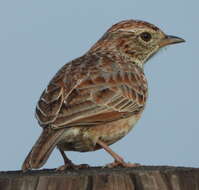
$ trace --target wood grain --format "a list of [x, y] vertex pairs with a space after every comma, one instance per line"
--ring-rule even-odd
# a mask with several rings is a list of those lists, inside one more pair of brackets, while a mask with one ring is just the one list
[[142, 166], [144, 167], [130, 168], [117, 168], [113, 169], [93, 167], [94, 168], [76, 170], [70, 169], [64, 172], [55, 172], [55, 170], [45, 170], [29, 171], [25, 173], [20, 171], [16, 171], [0, 172], [0, 190], [199, 190], [199, 169], [195, 168], [174, 167], [160, 166]]

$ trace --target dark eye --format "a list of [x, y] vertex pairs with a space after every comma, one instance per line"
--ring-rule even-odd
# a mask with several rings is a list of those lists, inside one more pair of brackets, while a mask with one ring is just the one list
[[150, 41], [152, 37], [150, 33], [146, 32], [144, 32], [140, 34], [141, 39], [145, 41], [145, 42], [149, 42]]

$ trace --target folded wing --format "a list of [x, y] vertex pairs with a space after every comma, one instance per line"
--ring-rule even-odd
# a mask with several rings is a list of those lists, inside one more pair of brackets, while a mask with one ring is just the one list
[[36, 115], [42, 127], [50, 125], [55, 129], [74, 126], [90, 126], [100, 124], [119, 119], [128, 117], [131, 115], [138, 113], [143, 110], [147, 96], [147, 84], [143, 73], [136, 65], [129, 70], [115, 67], [111, 73], [108, 68], [111, 64], [115, 64], [114, 62], [106, 58], [94, 56], [90, 56], [89, 58], [80, 58], [64, 66], [49, 84], [47, 88], [43, 93], [38, 103], [36, 110]]

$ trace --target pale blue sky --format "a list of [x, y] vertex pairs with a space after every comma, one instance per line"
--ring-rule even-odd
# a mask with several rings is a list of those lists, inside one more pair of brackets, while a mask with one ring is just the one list
[[[93, 43], [95, 43], [112, 24], [125, 19], [139, 19], [148, 21], [158, 26], [168, 34], [182, 37], [188, 42], [168, 47], [148, 62], [145, 69], [149, 84], [149, 99], [143, 116], [131, 133], [111, 147], [127, 161], [136, 162], [146, 165], [170, 165], [199, 167], [198, 139], [199, 135], [198, 116], [198, 102], [199, 92], [198, 85], [199, 53], [198, 49], [199, 23], [198, 0], [168, 0], [164, 1], [154, 0], [126, 0], [122, 1], [110, 0], [58, 1], [46, 0], [22, 1], [0, 0], [0, 84], [1, 88], [0, 99], [1, 130], [0, 137], [0, 170], [15, 170], [20, 168], [23, 161], [38, 137], [41, 131], [34, 116], [35, 105], [42, 91], [59, 68], [67, 62], [85, 53]], [[113, 160], [103, 149], [97, 152], [85, 153], [66, 153], [75, 163], [87, 163], [93, 165], [102, 165]], [[61, 156], [56, 149], [44, 167], [53, 168], [63, 164]]]

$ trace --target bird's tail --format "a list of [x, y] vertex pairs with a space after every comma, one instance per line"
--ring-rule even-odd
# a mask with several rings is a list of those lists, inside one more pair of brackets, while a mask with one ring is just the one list
[[27, 156], [22, 166], [22, 170], [25, 171], [29, 169], [38, 168], [42, 167], [45, 163], [53, 150], [57, 144], [61, 137], [64, 131], [64, 129], [58, 130], [57, 131], [53, 130], [50, 128], [45, 128], [41, 134], [39, 138], [36, 142]]

